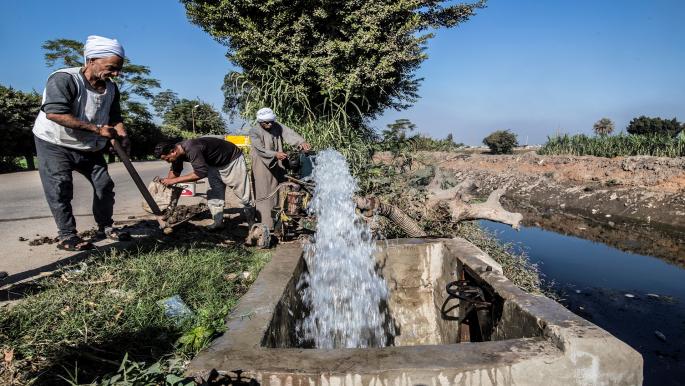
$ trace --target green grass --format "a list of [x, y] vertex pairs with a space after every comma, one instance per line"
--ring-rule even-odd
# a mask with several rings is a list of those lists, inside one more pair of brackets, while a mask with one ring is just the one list
[[[13, 379], [14, 384], [27, 384], [33, 379], [48, 384], [59, 376], [89, 382], [108, 373], [115, 373], [126, 355], [126, 364], [120, 372], [137, 366], [143, 368], [154, 363], [158, 366], [169, 366], [169, 362], [195, 354], [223, 330], [225, 317], [269, 258], [267, 253], [255, 253], [242, 248], [191, 247], [166, 250], [141, 250], [126, 252], [114, 252], [89, 259], [86, 263], [66, 269], [61, 275], [41, 280], [33, 292], [17, 305], [0, 313], [0, 350], [14, 354], [11, 364], [0, 365], [0, 383]], [[182, 320], [168, 318], [157, 301], [178, 294], [194, 313], [193, 317]], [[244, 271], [251, 272], [250, 280], [240, 280]]]
[[579, 156], [586, 155], [602, 157], [632, 156], [643, 155], [666, 157], [678, 157], [685, 156], [685, 140], [679, 137], [655, 134], [649, 135], [641, 135], [621, 134], [613, 136], [600, 136], [592, 137], [584, 135], [564, 135], [548, 137], [548, 140], [537, 153], [543, 155], [575, 155]]

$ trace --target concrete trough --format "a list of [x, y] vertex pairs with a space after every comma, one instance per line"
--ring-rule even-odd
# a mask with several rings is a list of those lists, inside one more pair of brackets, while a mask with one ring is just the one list
[[[274, 252], [272, 258], [227, 320], [227, 332], [190, 362], [188, 374], [207, 380], [212, 373], [235, 375], [237, 370], [242, 382], [271, 385], [540, 385], [642, 385], [643, 360], [640, 354], [602, 329], [570, 312], [549, 298], [525, 293], [503, 276], [501, 266], [479, 249], [463, 239], [400, 239], [379, 243], [376, 256], [377, 267], [388, 284], [390, 295], [388, 306], [396, 334], [388, 339], [392, 346], [381, 348], [318, 349], [298, 337], [296, 324], [307, 312], [300, 300], [296, 286], [302, 272], [307, 269], [299, 244], [281, 245]], [[448, 284], [460, 279], [481, 289], [489, 306], [485, 314], [473, 312], [465, 315], [466, 303], [454, 308], [461, 300], [450, 298], [445, 288]]]

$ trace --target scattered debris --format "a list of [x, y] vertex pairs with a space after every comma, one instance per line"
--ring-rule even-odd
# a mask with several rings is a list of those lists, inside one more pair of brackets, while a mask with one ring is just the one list
[[31, 246], [37, 246], [45, 244], [51, 244], [56, 243], [60, 240], [57, 238], [51, 238], [47, 236], [41, 237], [38, 235], [39, 237], [28, 242], [30, 243], [27, 243]]
[[180, 320], [193, 316], [193, 313], [183, 301], [179, 295], [173, 295], [173, 296], [163, 299], [157, 302], [157, 304], [163, 307], [165, 315], [170, 318]]

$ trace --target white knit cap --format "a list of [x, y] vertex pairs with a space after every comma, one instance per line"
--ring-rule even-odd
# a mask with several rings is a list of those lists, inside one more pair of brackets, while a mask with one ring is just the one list
[[123, 59], [125, 56], [123, 46], [115, 39], [111, 39], [95, 35], [89, 35], [84, 48], [84, 58], [87, 60], [91, 58], [102, 58], [116, 55]]
[[269, 108], [268, 107], [264, 107], [264, 108], [259, 109], [256, 115], [258, 123], [259, 122], [266, 122], [273, 121], [277, 118], [276, 117], [275, 113]]

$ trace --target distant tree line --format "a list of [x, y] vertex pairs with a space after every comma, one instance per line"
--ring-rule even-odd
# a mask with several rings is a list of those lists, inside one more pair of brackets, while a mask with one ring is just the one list
[[[222, 134], [226, 132], [226, 123], [222, 115], [208, 103], [198, 100], [180, 99], [176, 93], [168, 89], [160, 92], [154, 92], [161, 87], [159, 80], [152, 77], [149, 67], [133, 63], [126, 57], [121, 74], [115, 80], [120, 91], [120, 99], [124, 123], [132, 142], [131, 157], [135, 159], [146, 159], [150, 157], [157, 142], [173, 138], [186, 138], [207, 134]], [[25, 167], [32, 170], [35, 166], [34, 162], [35, 148], [32, 131], [33, 124], [39, 111], [41, 103], [41, 96], [35, 92], [25, 92], [0, 84], [0, 129], [3, 135], [3, 144], [0, 148], [0, 173], [20, 169], [18, 157], [25, 157]], [[42, 46], [47, 67], [55, 69], [69, 67], [78, 67], [83, 65], [83, 43], [68, 39], [47, 40]], [[154, 116], [160, 117], [161, 125], [155, 122]]]
[[391, 151], [393, 154], [398, 155], [406, 152], [417, 151], [451, 151], [456, 150], [464, 146], [463, 144], [454, 142], [452, 133], [448, 134], [445, 139], [436, 139], [420, 134], [409, 135], [410, 132], [416, 130], [416, 125], [407, 119], [399, 119], [392, 123], [387, 125], [387, 129], [382, 131], [380, 139], [376, 145], [377, 150], [386, 151]]

